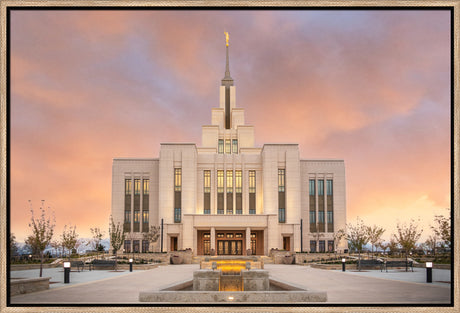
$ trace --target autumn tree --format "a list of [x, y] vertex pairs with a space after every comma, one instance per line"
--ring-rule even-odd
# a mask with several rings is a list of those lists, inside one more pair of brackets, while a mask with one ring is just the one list
[[359, 257], [359, 270], [361, 269], [360, 265], [361, 257], [361, 253], [364, 247], [368, 242], [369, 240], [367, 228], [362, 221], [358, 216], [356, 224], [347, 224], [347, 229], [346, 238], [351, 246], [358, 251]]
[[67, 230], [67, 225], [65, 225], [64, 228], [63, 232], [61, 236], [62, 245], [68, 252], [68, 258], [70, 259], [71, 254], [73, 249], [75, 248], [77, 241], [78, 235], [76, 232], [76, 226], [71, 227], [71, 224]]
[[385, 229], [375, 225], [366, 227], [367, 229], [368, 240], [372, 247], [372, 255], [374, 251], [374, 247], [381, 241], [381, 237], [385, 231]]
[[397, 226], [397, 234], [394, 235], [394, 238], [404, 250], [406, 259], [406, 272], [407, 270], [407, 264], [408, 254], [411, 250], [415, 248], [415, 246], [423, 231], [422, 229], [419, 229], [419, 225], [412, 219], [409, 224], [403, 223], [404, 224], [398, 223]]
[[435, 218], [435, 224], [434, 226], [430, 226], [432, 229], [436, 237], [440, 239], [439, 243], [440, 243], [443, 248], [451, 248], [451, 228], [450, 217], [446, 217], [442, 215], [436, 215]]
[[156, 243], [158, 240], [160, 236], [160, 227], [158, 226], [150, 226], [150, 228], [148, 232], [143, 234], [143, 240], [147, 240], [149, 243], [149, 251], [150, 249], [150, 244], [152, 243]]
[[[120, 249], [124, 241], [125, 237], [125, 232], [123, 226], [119, 221], [116, 225], [115, 223], [112, 216], [110, 218], [109, 230], [110, 244], [112, 248], [113, 254], [116, 256], [117, 251]], [[117, 259], [115, 256], [115, 270], [117, 270]]]
[[29, 201], [30, 205], [31, 217], [31, 222], [28, 224], [32, 231], [32, 235], [27, 238], [27, 243], [40, 254], [40, 268], [39, 277], [42, 277], [44, 256], [44, 251], [48, 245], [50, 243], [54, 233], [55, 223], [54, 212], [51, 217], [46, 214], [44, 207], [44, 200], [42, 200], [42, 204], [39, 209], [41, 213], [39, 217], [35, 217], [33, 208], [30, 199]]

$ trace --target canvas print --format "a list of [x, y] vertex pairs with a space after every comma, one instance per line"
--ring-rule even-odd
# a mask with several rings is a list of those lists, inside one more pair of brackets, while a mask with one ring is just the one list
[[9, 305], [173, 305], [266, 305], [303, 306], [366, 305], [450, 305], [453, 301], [451, 226], [452, 195], [451, 176], [451, 134], [453, 107], [451, 100], [451, 11], [447, 9], [384, 10], [339, 8], [332, 9], [214, 10], [96, 9], [23, 9], [9, 10], [10, 164]]

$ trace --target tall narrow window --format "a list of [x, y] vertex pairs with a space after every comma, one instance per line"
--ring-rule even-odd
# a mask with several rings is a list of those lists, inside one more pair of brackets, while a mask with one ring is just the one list
[[237, 139], [233, 139], [232, 142], [233, 145], [232, 148], [233, 153], [236, 154], [238, 153], [238, 141]]
[[140, 221], [140, 211], [134, 211], [134, 223], [139, 223]]
[[324, 211], [318, 211], [318, 222], [320, 223], [324, 223]]
[[278, 180], [279, 192], [284, 192], [285, 190], [285, 169], [279, 169], [278, 172]]
[[143, 194], [145, 195], [149, 195], [149, 181], [148, 179], [144, 179], [143, 182]]
[[332, 185], [333, 181], [331, 180], [327, 180], [327, 195], [330, 196], [333, 194], [333, 183]]
[[309, 182], [309, 212], [310, 232], [316, 232], [317, 227], [316, 226], [316, 183], [315, 179], [310, 179]]
[[134, 182], [134, 194], [136, 195], [140, 195], [140, 179], [135, 179]]
[[249, 214], [256, 214], [256, 174], [255, 170], [250, 170], [249, 173]]
[[143, 224], [149, 223], [149, 211], [143, 211], [142, 214], [142, 220]]
[[182, 182], [181, 173], [181, 168], [176, 168], [175, 171], [174, 190], [177, 191], [181, 191], [181, 180]]
[[315, 194], [315, 181], [314, 179], [310, 179], [309, 182], [309, 194], [310, 196], [314, 196]]
[[125, 179], [125, 195], [131, 195], [132, 189], [132, 183], [131, 179]]
[[323, 196], [324, 194], [324, 180], [318, 180], [318, 194], [319, 196]]
[[227, 184], [226, 188], [227, 192], [227, 203], [226, 214], [233, 214], [233, 171], [231, 170], [227, 170], [226, 175]]
[[219, 154], [223, 154], [224, 152], [224, 141], [223, 139], [219, 139], [218, 142], [218, 152]]
[[235, 194], [236, 202], [236, 214], [242, 214], [242, 171], [240, 170], [235, 170], [235, 190], [236, 196]]
[[225, 152], [226, 154], [230, 154], [231, 152], [231, 141], [230, 139], [226, 139], [225, 142]]
[[327, 211], [327, 223], [329, 224], [333, 224], [333, 212], [331, 211]]
[[182, 177], [182, 173], [181, 168], [175, 168], [174, 171], [174, 222], [176, 223], [180, 223], [181, 221], [181, 197]]
[[278, 172], [278, 191], [279, 206], [278, 204], [279, 209], [278, 211], [279, 223], [285, 223], [286, 219], [286, 212], [285, 207], [286, 209], [285, 194], [285, 169], [279, 169]]
[[211, 184], [211, 171], [209, 170], [205, 170], [204, 173], [204, 214], [210, 214], [210, 202]]
[[218, 179], [217, 186], [218, 199], [217, 208], [217, 213], [220, 214], [224, 214], [224, 171], [222, 170], [218, 170], [217, 173], [217, 181]]

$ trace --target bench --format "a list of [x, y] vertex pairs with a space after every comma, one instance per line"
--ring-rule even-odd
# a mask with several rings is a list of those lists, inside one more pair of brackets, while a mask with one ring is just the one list
[[382, 271], [384, 267], [387, 273], [388, 271], [388, 267], [402, 267], [406, 268], [410, 267], [412, 272], [413, 272], [413, 261], [387, 261], [385, 262], [384, 262], [382, 267], [381, 270]]
[[115, 261], [111, 260], [93, 260], [92, 264], [94, 270], [99, 269], [115, 269]]
[[92, 264], [90, 263], [86, 263], [86, 264], [82, 261], [71, 261], [71, 268], [75, 268], [76, 267], [78, 272], [80, 272], [80, 268], [83, 272], [85, 266], [89, 268], [87, 269], [91, 271], [92, 267]]
[[357, 262], [357, 269], [368, 268], [372, 268], [381, 269], [382, 267], [383, 262], [380, 260], [374, 259], [370, 259], [372, 260], [361, 260]]

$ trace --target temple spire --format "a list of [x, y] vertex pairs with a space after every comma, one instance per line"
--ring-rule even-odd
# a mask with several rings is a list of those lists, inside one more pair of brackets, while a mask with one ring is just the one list
[[222, 85], [225, 86], [233, 86], [233, 80], [231, 76], [230, 77], [229, 62], [229, 36], [228, 32], [224, 32], [224, 33], [226, 37], [226, 64], [225, 75], [223, 79], [222, 80]]

